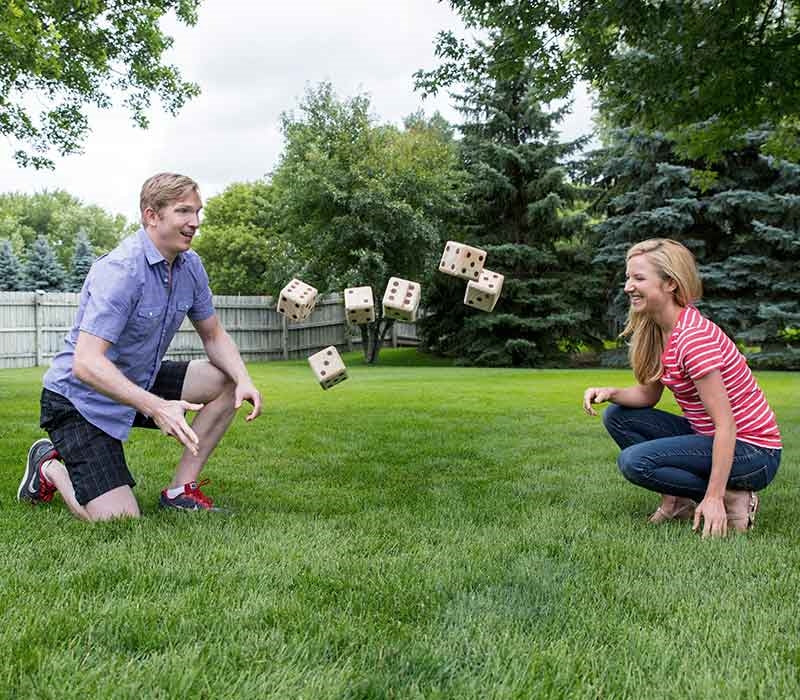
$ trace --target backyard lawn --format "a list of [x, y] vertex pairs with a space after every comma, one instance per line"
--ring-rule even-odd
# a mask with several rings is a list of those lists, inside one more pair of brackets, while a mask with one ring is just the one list
[[653, 527], [644, 523], [658, 497], [628, 485], [615, 468], [616, 449], [598, 419], [583, 415], [580, 398], [588, 384], [629, 384], [631, 372], [618, 370], [493, 370], [417, 364], [414, 350], [386, 350], [378, 367], [364, 367], [354, 354], [345, 356], [351, 378], [327, 392], [320, 389], [305, 361], [252, 364], [249, 370], [266, 399], [263, 417], [249, 425], [240, 414], [205, 471], [208, 493], [231, 514], [160, 513], [156, 502], [180, 453], [177, 443], [150, 431], [135, 431], [126, 448], [144, 518], [92, 525], [74, 521], [57, 496], [51, 506], [25, 507], [14, 500], [28, 446], [42, 434], [37, 427], [41, 369], [0, 371], [0, 697], [65, 698], [742, 698], [800, 698], [800, 548], [798, 544], [800, 440], [800, 373], [759, 373], [757, 377], [778, 416], [786, 447], [780, 473], [764, 494], [755, 531], [723, 540], [700, 540], [685, 523]]

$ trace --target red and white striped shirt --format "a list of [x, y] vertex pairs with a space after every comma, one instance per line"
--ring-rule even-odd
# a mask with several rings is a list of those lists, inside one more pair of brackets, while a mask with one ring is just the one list
[[660, 381], [672, 391], [679, 406], [695, 432], [701, 435], [713, 436], [715, 427], [699, 396], [694, 381], [716, 370], [720, 370], [736, 424], [736, 439], [763, 447], [777, 449], [782, 448], [780, 435], [775, 416], [751, 372], [743, 356], [729, 337], [715, 324], [701, 315], [694, 306], [687, 306], [682, 311], [662, 354], [663, 372]]

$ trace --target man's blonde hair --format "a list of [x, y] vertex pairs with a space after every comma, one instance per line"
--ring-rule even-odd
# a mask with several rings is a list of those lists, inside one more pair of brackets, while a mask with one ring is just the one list
[[142, 186], [140, 196], [140, 213], [144, 224], [144, 212], [148, 207], [158, 212], [171, 203], [177, 201], [189, 190], [193, 190], [199, 193], [199, 188], [197, 183], [187, 176], [171, 173], [159, 173], [148, 178]]
[[[702, 283], [699, 276], [694, 255], [683, 244], [671, 239], [660, 238], [646, 240], [632, 246], [627, 252], [626, 262], [635, 256], [646, 255], [663, 281], [673, 281], [676, 285], [673, 295], [678, 306], [684, 307], [702, 298]], [[621, 332], [622, 337], [630, 336], [629, 359], [637, 380], [642, 384], [652, 383], [659, 379], [663, 371], [661, 356], [664, 346], [661, 330], [653, 319], [630, 308], [626, 328]]]

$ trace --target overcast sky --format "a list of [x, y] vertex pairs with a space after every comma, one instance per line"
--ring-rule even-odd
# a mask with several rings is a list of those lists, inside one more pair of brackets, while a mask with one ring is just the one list
[[[203, 93], [185, 106], [176, 118], [161, 112], [157, 102], [151, 107], [151, 126], [146, 132], [134, 126], [124, 108], [90, 112], [91, 133], [83, 154], [57, 159], [55, 172], [16, 168], [9, 143], [0, 142], [0, 192], [32, 192], [62, 188], [86, 202], [133, 219], [138, 217], [138, 194], [142, 181], [155, 172], [174, 171], [189, 175], [198, 181], [205, 199], [234, 182], [258, 179], [274, 168], [282, 149], [279, 119], [281, 112], [294, 109], [307, 87], [329, 80], [341, 98], [367, 91], [375, 115], [382, 121], [400, 125], [403, 117], [422, 107], [430, 115], [436, 108], [452, 121], [459, 120], [446, 95], [425, 102], [413, 89], [413, 72], [437, 65], [433, 52], [436, 33], [445, 29], [464, 31], [448, 4], [430, 0], [221, 0], [203, 0], [197, 25], [189, 28], [172, 21], [165, 25], [176, 41], [168, 60], [179, 67], [184, 77], [199, 84]], [[561, 126], [566, 139], [591, 131], [591, 104], [584, 92], [576, 96], [572, 115]]]

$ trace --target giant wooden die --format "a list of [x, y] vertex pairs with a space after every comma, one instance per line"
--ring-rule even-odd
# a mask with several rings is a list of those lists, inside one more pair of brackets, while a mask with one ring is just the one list
[[347, 379], [347, 373], [346, 368], [335, 346], [330, 346], [308, 357], [308, 361], [322, 388], [325, 390]]
[[295, 278], [293, 278], [281, 291], [279, 297], [277, 307], [277, 311], [283, 314], [289, 319], [293, 321], [301, 321], [307, 319], [315, 307], [317, 296], [317, 289]]
[[482, 271], [478, 280], [468, 282], [464, 300], [464, 304], [484, 311], [491, 312], [494, 308], [499, 298], [502, 288], [504, 280], [503, 275], [484, 268]]
[[383, 313], [385, 317], [411, 322], [415, 321], [421, 294], [421, 288], [419, 283], [392, 276], [389, 281], [383, 299]]
[[454, 241], [447, 241], [439, 266], [440, 272], [470, 280], [478, 280], [486, 259], [486, 251]]
[[375, 320], [375, 309], [372, 288], [368, 286], [346, 288], [344, 291], [345, 314], [347, 321], [353, 324], [364, 324]]

